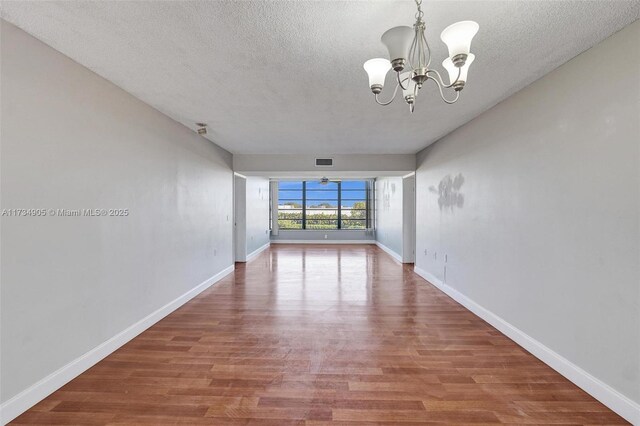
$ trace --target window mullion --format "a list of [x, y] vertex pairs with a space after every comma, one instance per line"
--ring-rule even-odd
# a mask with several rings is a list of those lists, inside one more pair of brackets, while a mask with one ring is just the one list
[[369, 215], [370, 201], [370, 182], [366, 180], [365, 187], [365, 229], [371, 228], [370, 227], [370, 219]]
[[337, 198], [338, 198], [337, 213], [338, 217], [337, 218], [337, 229], [341, 229], [342, 228], [341, 209], [341, 181], [337, 181], [338, 186], [337, 191], [338, 191]]
[[306, 229], [306, 181], [303, 181], [302, 184], [302, 229]]

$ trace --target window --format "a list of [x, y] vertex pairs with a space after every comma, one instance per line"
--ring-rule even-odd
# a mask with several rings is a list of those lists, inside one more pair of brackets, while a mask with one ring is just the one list
[[304, 182], [300, 181], [294, 182], [283, 182], [279, 182], [278, 195], [278, 224], [281, 229], [303, 229], [303, 190]]
[[368, 195], [367, 187], [368, 182], [364, 181], [344, 181], [341, 186], [341, 224], [342, 229], [366, 229], [368, 220], [368, 212], [367, 205]]
[[339, 229], [338, 223], [339, 203], [339, 192], [340, 182], [333, 181], [323, 184], [317, 181], [307, 181], [305, 184], [305, 229]]
[[321, 230], [338, 229], [368, 229], [370, 221], [369, 213], [370, 187], [370, 181], [333, 181], [323, 184], [318, 181], [280, 181], [278, 191], [278, 224], [280, 229], [317, 229]]

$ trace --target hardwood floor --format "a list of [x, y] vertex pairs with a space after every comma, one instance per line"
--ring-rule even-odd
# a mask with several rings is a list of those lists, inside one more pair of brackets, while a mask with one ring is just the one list
[[466, 424], [625, 424], [624, 420], [412, 272], [411, 266], [402, 266], [373, 245], [329, 246], [276, 245], [248, 264], [237, 264], [236, 272], [195, 298], [15, 420], [14, 424], [182, 424], [235, 425]]

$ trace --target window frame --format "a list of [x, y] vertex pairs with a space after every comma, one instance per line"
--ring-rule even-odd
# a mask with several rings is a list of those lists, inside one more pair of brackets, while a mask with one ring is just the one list
[[[335, 183], [337, 186], [335, 190], [337, 195], [337, 219], [328, 219], [336, 222], [336, 228], [311, 228], [307, 227], [307, 220], [313, 221], [318, 219], [307, 219], [307, 212], [308, 208], [307, 203], [307, 183], [310, 182], [305, 180], [295, 181], [302, 183], [301, 193], [302, 207], [295, 210], [301, 210], [302, 215], [302, 219], [295, 219], [296, 222], [301, 220], [301, 228], [286, 228], [279, 226], [279, 229], [300, 231], [308, 230], [331, 231], [341, 230], [352, 231], [365, 231], [371, 228], [371, 220], [372, 182], [369, 180], [355, 180], [353, 181], [365, 182], [365, 189], [355, 189], [351, 190], [347, 189], [346, 191], [364, 191], [365, 196], [363, 200], [365, 203], [365, 208], [355, 210], [365, 212], [365, 218], [361, 219], [342, 218], [342, 190], [342, 180], [331, 180], [330, 183]], [[360, 222], [364, 223], [364, 228], [343, 228], [343, 221], [350, 223]], [[278, 190], [277, 209], [278, 217], [280, 212], [279, 206], [280, 202], [279, 191]], [[309, 189], [309, 191], [322, 191], [322, 189]], [[358, 199], [354, 199], [350, 198], [347, 200], [356, 201], [361, 201]], [[324, 190], [328, 192], [333, 192], [333, 190]], [[286, 191], [293, 191], [290, 188]], [[280, 218], [277, 218], [279, 224]]]

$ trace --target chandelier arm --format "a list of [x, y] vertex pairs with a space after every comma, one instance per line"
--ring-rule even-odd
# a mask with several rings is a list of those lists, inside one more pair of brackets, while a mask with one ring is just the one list
[[413, 69], [420, 68], [422, 64], [422, 50], [421, 46], [422, 42], [421, 38], [419, 34], [419, 29], [416, 28], [414, 37], [415, 43], [415, 48], [414, 55], [417, 56], [417, 62], [418, 63], [414, 64]]
[[[407, 82], [407, 87], [405, 87], [402, 85], [402, 81], [407, 80], [409, 79], [404, 79], [401, 81], [400, 77], [400, 73], [398, 72], [396, 72], [397, 79], [397, 83], [403, 90], [407, 90], [409, 86]], [[397, 91], [397, 88], [396, 89]]]
[[[420, 50], [422, 58], [423, 59], [422, 64], [426, 64], [427, 62], [427, 53], [425, 47], [424, 40], [425, 42], [424, 32], [422, 29], [420, 36]], [[426, 65], [425, 68], [427, 67]]]
[[[381, 102], [378, 98], [378, 94], [376, 92], [375, 96], [375, 99], [378, 104], [384, 106], [391, 104], [395, 98], [397, 94], [398, 90], [399, 87], [403, 87], [401, 84], [402, 82], [407, 81], [407, 89], [409, 82], [409, 78], [405, 78], [401, 80], [400, 80], [398, 76], [398, 83], [395, 88], [392, 96], [389, 101], [385, 102]], [[416, 89], [414, 86], [414, 97]], [[402, 89], [406, 90], [405, 88]]]
[[431, 52], [430, 47], [425, 35], [424, 36], [424, 32], [422, 32], [422, 38], [426, 47], [428, 57], [427, 55], [427, 59], [428, 58], [426, 65], [427, 70], [428, 69], [430, 65], [431, 61]]
[[438, 83], [443, 88], [450, 88], [454, 86], [458, 82], [461, 75], [461, 67], [459, 67], [458, 70], [458, 75], [456, 79], [451, 84], [447, 85], [446, 86], [440, 74], [437, 70], [433, 69], [431, 69], [427, 70], [427, 75], [430, 73], [434, 73], [438, 78], [439, 81], [435, 80], [437, 79], [432, 76], [427, 77], [431, 79], [432, 79]]
[[413, 62], [414, 56], [415, 56], [416, 42], [417, 36], [414, 35], [414, 37], [410, 46], [407, 60], [408, 58], [409, 65], [411, 69], [415, 69]]
[[456, 95], [454, 99], [452, 100], [448, 100], [444, 95], [443, 91], [443, 87], [438, 79], [434, 78], [435, 77], [428, 76], [428, 79], [433, 80], [438, 87], [440, 95], [443, 101], [448, 104], [452, 104], [454, 103], [459, 99], [460, 93], [459, 91], [456, 91]]
[[379, 105], [386, 106], [392, 103], [396, 97], [399, 85], [398, 83], [395, 88], [392, 96], [389, 101], [385, 102], [381, 102], [378, 98], [378, 94], [376, 92], [375, 96], [375, 100]]

